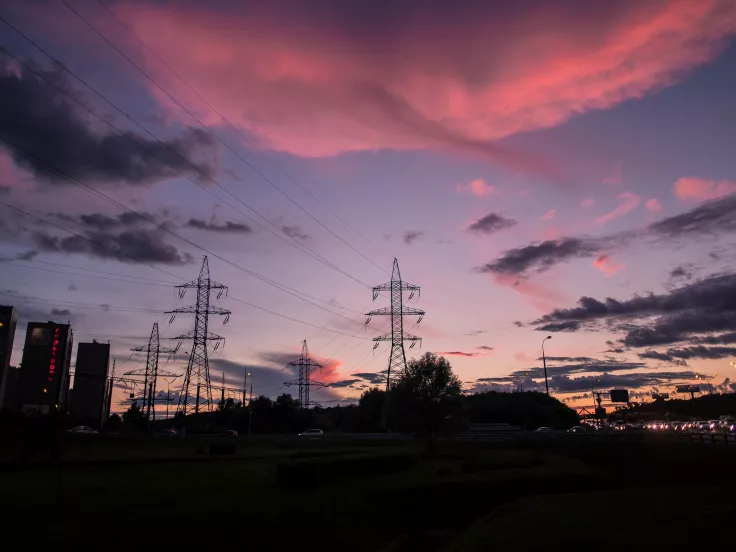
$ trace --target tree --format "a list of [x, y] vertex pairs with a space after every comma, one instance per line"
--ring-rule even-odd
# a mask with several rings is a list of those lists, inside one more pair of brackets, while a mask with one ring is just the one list
[[119, 431], [122, 427], [122, 417], [118, 414], [111, 414], [107, 420], [104, 425], [105, 429], [113, 431]]
[[400, 426], [417, 431], [427, 437], [429, 448], [432, 448], [434, 437], [444, 428], [452, 427], [454, 421], [462, 414], [462, 382], [452, 371], [450, 363], [443, 357], [438, 357], [435, 353], [428, 352], [418, 359], [409, 362], [405, 371], [399, 375], [395, 386], [389, 398], [396, 410], [396, 420]]
[[380, 427], [384, 409], [386, 396], [386, 392], [376, 387], [362, 393], [358, 403], [358, 408], [360, 413], [358, 421], [358, 428], [363, 431], [377, 431]]
[[123, 425], [130, 431], [138, 431], [145, 430], [148, 420], [147, 416], [143, 412], [138, 406], [137, 403], [133, 403], [126, 412], [124, 412], [122, 417]]

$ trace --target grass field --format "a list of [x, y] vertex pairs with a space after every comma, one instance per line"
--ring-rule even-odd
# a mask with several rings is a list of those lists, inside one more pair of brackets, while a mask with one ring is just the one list
[[[187, 545], [262, 546], [280, 550], [298, 546], [322, 550], [503, 550], [512, 544], [524, 550], [542, 549], [548, 535], [589, 544], [597, 526], [603, 534], [628, 531], [640, 535], [653, 527], [647, 524], [610, 522], [660, 515], [659, 521], [687, 516], [696, 527], [706, 526], [724, 513], [733, 520], [733, 510], [720, 497], [732, 492], [732, 478], [718, 480], [720, 487], [711, 488], [713, 481], [679, 477], [665, 469], [658, 478], [646, 470], [639, 470], [640, 477], [625, 477], [623, 464], [609, 451], [552, 449], [542, 445], [524, 450], [473, 444], [441, 443], [430, 456], [414, 441], [307, 441], [267, 439], [224, 441], [203, 439], [129, 438], [121, 436], [77, 436], [65, 443], [62, 462], [54, 462], [41, 455], [21, 466], [12, 463], [12, 449], [6, 447], [0, 477], [0, 499], [7, 508], [2, 522], [35, 545], [114, 549], [141, 546], [164, 546], [183, 540]], [[707, 461], [716, 470], [732, 464], [731, 452], [690, 449], [681, 454], [675, 472], [682, 472], [682, 463]], [[634, 457], [654, 465], [673, 455], [669, 451], [641, 449], [632, 453]], [[210, 454], [210, 444], [237, 442], [234, 455]], [[657, 513], [657, 496], [666, 496], [676, 510]]]

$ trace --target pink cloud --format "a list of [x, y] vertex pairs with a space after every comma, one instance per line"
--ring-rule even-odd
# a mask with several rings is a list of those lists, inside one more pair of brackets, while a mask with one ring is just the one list
[[495, 195], [499, 195], [502, 193], [495, 186], [487, 184], [483, 178], [477, 178], [463, 185], [459, 184], [455, 187], [459, 193], [470, 193], [479, 197], [491, 196]]
[[521, 279], [516, 276], [507, 274], [494, 274], [492, 277], [494, 282], [498, 285], [506, 287], [520, 294], [533, 306], [541, 312], [546, 312], [550, 311], [564, 303], [565, 299], [561, 294], [546, 284]]
[[727, 180], [723, 180], [719, 182], [693, 177], [682, 177], [675, 182], [674, 187], [674, 193], [677, 198], [681, 200], [706, 200], [715, 199], [736, 192], [736, 182]]
[[556, 208], [554, 208], [545, 213], [541, 218], [540, 216], [540, 220], [551, 220], [555, 218], [556, 214]]
[[653, 213], [657, 213], [662, 210], [662, 206], [660, 202], [655, 198], [651, 198], [646, 201], [645, 206], [648, 211]]
[[438, 355], [443, 356], [457, 356], [467, 358], [487, 357], [492, 355], [492, 352], [481, 352], [449, 351], [444, 351], [442, 352], [437, 352]]
[[618, 163], [614, 172], [612, 175], [603, 178], [602, 181], [604, 184], [617, 186], [622, 184], [623, 182], [621, 171], [621, 165], [622, 164]]
[[622, 217], [639, 206], [641, 198], [637, 195], [630, 192], [623, 192], [617, 196], [620, 201], [620, 205], [608, 213], [596, 219], [597, 224], [605, 224], [613, 220]]
[[[558, 125], [583, 112], [608, 108], [677, 82], [690, 70], [714, 58], [736, 30], [736, 3], [725, 0], [608, 3], [594, 2], [571, 5], [538, 5], [533, 11], [511, 5], [499, 10], [499, 3], [456, 2], [451, 13], [444, 9], [415, 9], [403, 3], [379, 3], [367, 18], [352, 9], [330, 10], [331, 2], [305, 5], [296, 1], [255, 2], [238, 11], [232, 3], [213, 7], [211, 3], [144, 4], [135, 2], [114, 4], [118, 14], [188, 82], [236, 126], [255, 137], [261, 146], [305, 156], [327, 156], [356, 150], [441, 148], [475, 152], [496, 161], [528, 169], [544, 170], [550, 167], [544, 161], [500, 146], [498, 139], [518, 133]], [[158, 81], [204, 121], [216, 125], [223, 122], [152, 57], [145, 64]], [[153, 87], [151, 91], [173, 117], [191, 122]]]
[[595, 204], [595, 199], [593, 198], [586, 198], [581, 201], [581, 208], [585, 210], [589, 209], [591, 207]]
[[617, 273], [623, 270], [625, 267], [625, 265], [614, 262], [609, 255], [605, 254], [600, 256], [594, 260], [593, 265], [596, 269], [603, 273], [608, 277], [612, 276]]

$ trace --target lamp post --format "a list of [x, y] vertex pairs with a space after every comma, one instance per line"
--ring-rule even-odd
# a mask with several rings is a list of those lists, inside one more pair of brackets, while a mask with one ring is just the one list
[[247, 386], [247, 382], [248, 378], [251, 374], [247, 372], [247, 368], [245, 368], [244, 371], [244, 383], [242, 397], [242, 406], [245, 407], [246, 400]]
[[546, 360], [544, 349], [544, 345], [545, 341], [552, 338], [552, 336], [547, 336], [542, 342], [542, 349], [543, 359], [544, 373], [545, 381], [546, 393], [549, 397], [549, 390], [547, 373]]

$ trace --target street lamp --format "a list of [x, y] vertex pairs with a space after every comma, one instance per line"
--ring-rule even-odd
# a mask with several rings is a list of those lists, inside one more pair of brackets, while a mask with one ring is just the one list
[[542, 342], [542, 349], [543, 359], [544, 373], [545, 381], [546, 393], [549, 397], [549, 390], [547, 373], [546, 360], [544, 349], [544, 345], [545, 341], [552, 338], [552, 336], [547, 336]]

